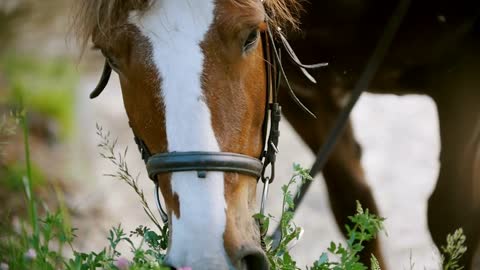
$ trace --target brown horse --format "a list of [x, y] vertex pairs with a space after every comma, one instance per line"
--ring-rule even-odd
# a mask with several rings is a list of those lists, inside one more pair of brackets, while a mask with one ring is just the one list
[[[295, 18], [292, 13], [298, 5], [295, 0], [272, 0], [263, 2], [259, 0], [82, 0], [77, 21], [84, 45], [91, 38], [95, 48], [100, 49], [108, 62], [105, 74], [112, 68], [119, 75], [125, 108], [132, 128], [144, 150], [153, 153], [168, 153], [170, 157], [179, 157], [178, 153], [184, 153], [191, 160], [193, 150], [205, 157], [218, 157], [221, 152], [231, 153], [257, 158], [263, 153], [267, 97], [269, 66], [264, 60], [264, 43], [260, 37], [268, 28], [295, 23]], [[223, 168], [206, 172], [182, 171], [154, 174], [153, 178], [158, 182], [165, 201], [171, 232], [166, 262], [175, 267], [189, 266], [195, 269], [268, 269], [268, 263], [261, 247], [258, 224], [252, 216], [258, 212], [255, 197], [258, 177], [242, 173], [232, 172], [223, 164], [215, 163]], [[275, 19], [267, 17], [266, 8], [272, 14], [276, 14]]]
[[[330, 68], [312, 73], [319, 84], [313, 84], [306, 80], [295, 65], [284, 63], [288, 76], [305, 103], [317, 116], [316, 120], [302, 113], [282, 89], [280, 97], [287, 118], [314, 152], [319, 149], [331, 124], [341, 109], [352, 86], [358, 78], [396, 2], [375, 0], [347, 1], [245, 0], [82, 0], [78, 20], [84, 43], [91, 38], [96, 48], [100, 49], [120, 78], [124, 103], [133, 131], [153, 153], [196, 151], [229, 152], [259, 157], [262, 151], [266, 95], [266, 65], [259, 32], [266, 30], [266, 21], [271, 27], [295, 25], [297, 11], [302, 8], [306, 11], [301, 17], [301, 31], [290, 31], [288, 37], [301, 59], [312, 61], [329, 61]], [[467, 234], [469, 250], [463, 262], [468, 265], [479, 240], [479, 164], [480, 122], [478, 112], [480, 93], [475, 89], [480, 83], [475, 73], [478, 68], [478, 4], [459, 1], [448, 5], [442, 1], [427, 0], [413, 4], [388, 55], [370, 88], [378, 92], [421, 93], [431, 95], [438, 104], [442, 139], [442, 167], [437, 187], [430, 200], [429, 217], [432, 236], [438, 245], [442, 244], [447, 233], [461, 226]], [[176, 172], [156, 175], [166, 202], [171, 231], [167, 262], [176, 267], [191, 266], [197, 269], [266, 269], [267, 263], [259, 243], [260, 238], [257, 225], [252, 216], [256, 211], [255, 194], [257, 178], [239, 173], [209, 172], [201, 177], [196, 172]], [[354, 200], [359, 199], [366, 208], [376, 211], [375, 203], [365, 180], [360, 162], [361, 152], [349, 125], [324, 170], [331, 202], [338, 223], [344, 224], [354, 209]], [[365, 252], [364, 260], [371, 251], [381, 258], [377, 242], [373, 243]], [[266, 16], [265, 7], [273, 16]]]
[[[428, 224], [433, 239], [438, 247], [445, 244], [447, 234], [461, 227], [466, 234], [468, 250], [461, 263], [468, 269], [480, 241], [480, 53], [480, 2], [464, 0], [458, 1], [427, 0], [413, 2], [394, 40], [389, 52], [368, 90], [377, 93], [392, 93], [402, 95], [414, 93], [428, 95], [435, 101], [438, 111], [442, 149], [440, 158], [441, 168], [436, 187], [430, 198], [428, 208]], [[290, 61], [285, 61], [284, 65], [291, 83], [303, 102], [317, 115], [317, 119], [308, 118], [281, 90], [280, 100], [286, 117], [314, 153], [319, 150], [335, 120], [345, 104], [354, 85], [358, 80], [398, 1], [363, 0], [359, 1], [327, 1], [302, 2], [305, 13], [301, 18], [301, 32], [290, 32], [288, 38], [300, 59], [306, 62], [329, 61], [329, 68], [311, 72], [318, 84], [312, 84]], [[349, 124], [323, 171], [337, 224], [344, 224], [355, 209], [355, 200], [359, 199], [365, 207], [375, 211], [376, 205], [365, 178], [360, 161], [361, 151]], [[366, 252], [373, 252], [379, 256], [379, 243], [374, 243]]]

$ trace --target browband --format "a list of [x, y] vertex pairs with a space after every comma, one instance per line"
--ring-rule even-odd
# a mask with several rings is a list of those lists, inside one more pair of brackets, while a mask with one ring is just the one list
[[149, 158], [146, 165], [149, 177], [155, 181], [158, 174], [176, 172], [197, 171], [198, 177], [201, 178], [206, 178], [206, 171], [212, 171], [231, 172], [244, 174], [260, 178], [263, 168], [263, 164], [259, 159], [237, 153], [223, 152], [189, 151], [188, 151], [189, 152], [172, 152], [155, 154]]

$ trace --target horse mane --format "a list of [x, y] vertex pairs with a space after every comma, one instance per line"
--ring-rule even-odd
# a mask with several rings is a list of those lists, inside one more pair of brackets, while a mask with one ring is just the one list
[[[152, 4], [153, 0], [77, 0], [76, 15], [74, 20], [73, 29], [76, 33], [81, 45], [82, 50], [85, 49], [92, 35], [95, 31], [99, 31], [103, 33], [108, 33], [109, 29], [112, 29], [122, 24], [128, 16], [129, 12], [134, 10], [141, 11], [147, 10]], [[301, 9], [300, 0], [264, 0], [264, 5], [268, 12], [270, 23], [273, 27], [291, 27], [296, 28], [298, 23], [297, 18]], [[238, 5], [245, 6], [249, 6], [258, 5], [258, 0], [229, 0]]]
[[[270, 15], [270, 23], [275, 27], [291, 27], [298, 30], [298, 23], [299, 23], [298, 19], [300, 14], [302, 10], [301, 0], [265, 0], [265, 6]], [[256, 1], [254, 0], [247, 0], [250, 1]]]
[[[263, 0], [264, 6], [268, 15], [268, 19], [269, 23], [272, 27], [292, 27], [296, 30], [298, 25], [298, 20], [299, 14], [301, 10], [301, 5], [300, 1], [304, 0]], [[242, 7], [250, 7], [254, 9], [257, 8], [260, 0], [230, 0], [236, 5]]]

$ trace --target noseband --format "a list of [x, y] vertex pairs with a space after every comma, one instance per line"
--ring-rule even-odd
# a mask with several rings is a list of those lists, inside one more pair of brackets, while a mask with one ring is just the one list
[[[267, 101], [264, 121], [262, 129], [263, 145], [261, 157], [253, 157], [237, 153], [225, 152], [192, 151], [186, 152], [169, 152], [152, 154], [143, 140], [135, 134], [134, 138], [146, 166], [149, 177], [155, 184], [155, 198], [157, 207], [164, 223], [168, 223], [168, 217], [161, 203], [157, 175], [165, 173], [196, 171], [199, 178], [205, 178], [208, 171], [216, 171], [237, 173], [254, 177], [264, 183], [259, 213], [264, 214], [269, 184], [275, 179], [275, 165], [279, 135], [279, 124], [281, 117], [281, 108], [278, 102], [278, 93], [281, 77], [285, 78], [284, 82], [289, 94], [295, 103], [306, 112], [315, 117], [298, 99], [290, 86], [285, 73], [281, 64], [281, 50], [276, 46], [277, 42], [267, 22], [267, 29], [261, 33], [262, 43], [266, 69], [266, 83]], [[275, 29], [275, 33], [279, 36], [279, 40], [290, 59], [310, 80], [315, 80], [308, 74], [307, 69], [314, 69], [325, 66], [326, 64], [305, 65], [301, 63], [282, 34], [280, 29]], [[112, 70], [111, 66], [105, 61], [103, 72], [97, 86], [90, 94], [90, 98], [96, 98], [102, 93], [108, 83]], [[262, 240], [266, 233], [262, 231]]]

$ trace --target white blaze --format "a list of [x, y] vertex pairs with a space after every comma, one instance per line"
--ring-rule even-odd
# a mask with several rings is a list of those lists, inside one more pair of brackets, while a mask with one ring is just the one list
[[[152, 60], [158, 71], [161, 81], [161, 94], [165, 107], [166, 127], [168, 151], [220, 151], [211, 123], [211, 116], [202, 89], [201, 77], [203, 72], [204, 57], [200, 45], [213, 22], [214, 8], [213, 0], [156, 0], [150, 10], [144, 13], [131, 12], [130, 22], [137, 26], [152, 45]], [[224, 178], [222, 172], [209, 172], [204, 179], [197, 178], [197, 172], [180, 172], [172, 174], [172, 191], [179, 195], [180, 211], [180, 218], [172, 217], [171, 241], [167, 261], [177, 267], [186, 266], [193, 266], [197, 269], [204, 267], [211, 269], [226, 269], [231, 267], [223, 245], [223, 236], [226, 225], [226, 204], [224, 194]]]

